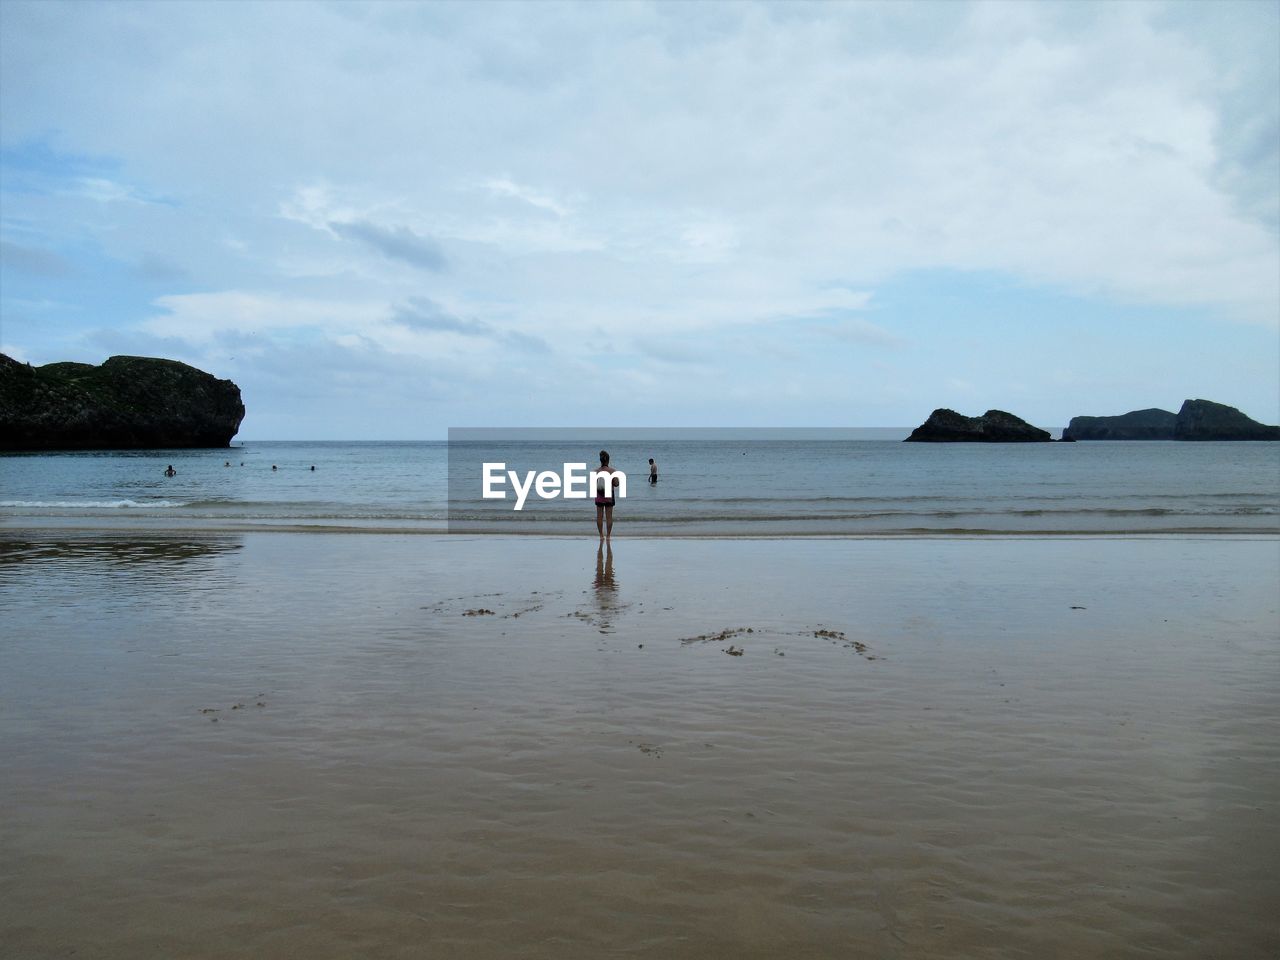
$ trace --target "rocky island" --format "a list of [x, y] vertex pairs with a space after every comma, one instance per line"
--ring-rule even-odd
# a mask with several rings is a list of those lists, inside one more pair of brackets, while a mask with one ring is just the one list
[[65, 361], [33, 368], [0, 353], [0, 450], [58, 450], [228, 447], [246, 413], [238, 385], [180, 362], [156, 358], [113, 356], [99, 366]]
[[1073, 416], [1063, 435], [1064, 439], [1087, 440], [1176, 440], [1199, 441], [1280, 440], [1280, 426], [1266, 425], [1253, 420], [1236, 408], [1204, 399], [1187, 399], [1177, 414], [1157, 408], [1135, 411], [1116, 416]]
[[1015, 415], [999, 410], [990, 410], [978, 417], [966, 417], [950, 409], [940, 408], [934, 410], [925, 423], [915, 429], [904, 442], [1049, 442], [1052, 438], [1048, 431], [1035, 427]]

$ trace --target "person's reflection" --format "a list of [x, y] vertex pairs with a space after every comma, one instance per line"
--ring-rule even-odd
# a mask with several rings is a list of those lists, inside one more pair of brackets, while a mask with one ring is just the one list
[[611, 544], [603, 543], [598, 547], [594, 585], [598, 605], [602, 614], [612, 612], [614, 608], [617, 586], [614, 572], [613, 553]]

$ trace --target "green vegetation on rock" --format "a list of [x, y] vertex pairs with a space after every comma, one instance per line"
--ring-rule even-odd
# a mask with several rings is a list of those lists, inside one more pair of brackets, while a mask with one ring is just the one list
[[123, 356], [111, 357], [99, 366], [65, 361], [32, 368], [0, 353], [0, 449], [17, 450], [121, 449], [227, 447], [246, 414], [238, 386], [176, 360]]

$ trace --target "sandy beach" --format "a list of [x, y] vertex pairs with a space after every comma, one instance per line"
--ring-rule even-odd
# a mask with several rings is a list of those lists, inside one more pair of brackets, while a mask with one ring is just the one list
[[11, 529], [0, 532], [0, 760], [0, 942], [10, 957], [700, 957], [1274, 957], [1279, 951], [1280, 649], [1280, 544], [1274, 538], [769, 540], [617, 540], [610, 558], [591, 540], [263, 532], [144, 534]]

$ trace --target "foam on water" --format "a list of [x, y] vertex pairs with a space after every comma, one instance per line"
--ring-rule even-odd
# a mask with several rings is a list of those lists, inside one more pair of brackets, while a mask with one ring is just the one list
[[188, 505], [180, 501], [161, 500], [141, 502], [128, 499], [110, 501], [88, 500], [76, 501], [72, 500], [52, 501], [0, 500], [0, 508], [18, 508], [29, 509], [42, 508], [87, 510], [104, 509], [157, 509], [181, 507]]

